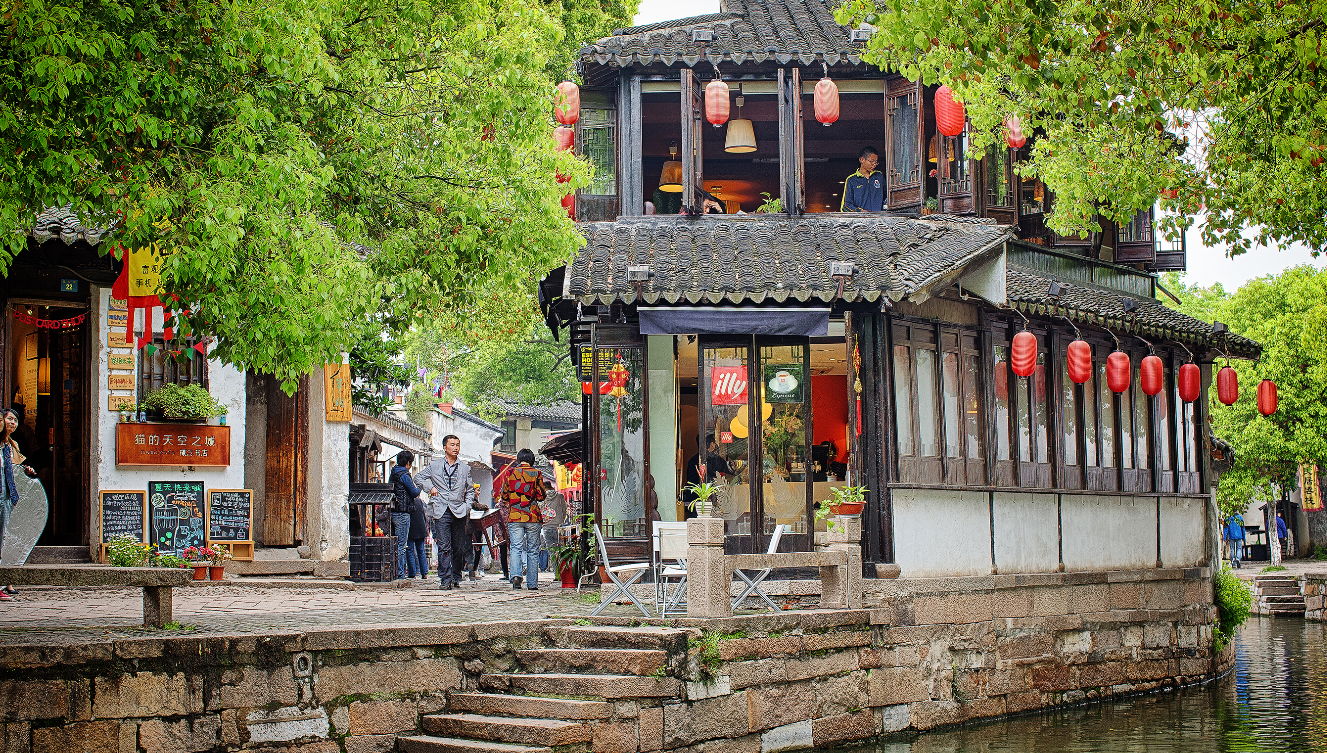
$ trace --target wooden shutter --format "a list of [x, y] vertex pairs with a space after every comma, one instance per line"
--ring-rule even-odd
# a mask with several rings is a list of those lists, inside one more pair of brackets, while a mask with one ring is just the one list
[[923, 141], [921, 89], [918, 84], [904, 79], [893, 79], [885, 86], [886, 134], [886, 149], [887, 204], [892, 210], [921, 205], [924, 187], [922, 164], [925, 147]]
[[702, 204], [699, 195], [699, 191], [703, 185], [703, 164], [701, 120], [701, 97], [696, 77], [691, 69], [682, 69], [680, 88], [683, 177], [682, 206], [689, 212], [698, 212]]

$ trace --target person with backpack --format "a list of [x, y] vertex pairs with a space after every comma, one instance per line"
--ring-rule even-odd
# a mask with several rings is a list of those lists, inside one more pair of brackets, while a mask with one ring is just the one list
[[1241, 568], [1245, 538], [1245, 531], [1242, 516], [1236, 514], [1229, 517], [1223, 529], [1223, 537], [1228, 543], [1230, 560], [1233, 568]]
[[545, 498], [544, 482], [541, 472], [533, 467], [534, 453], [528, 449], [521, 449], [517, 454], [518, 466], [511, 469], [503, 483], [501, 495], [507, 506], [511, 557], [511, 580], [513, 589], [520, 590], [523, 580], [528, 590], [537, 590], [539, 566], [538, 557], [542, 542], [541, 531], [543, 517], [540, 504]]
[[408, 450], [403, 450], [396, 456], [396, 465], [392, 468], [389, 477], [393, 487], [393, 499], [391, 509], [392, 535], [396, 536], [396, 578], [401, 579], [407, 578], [407, 561], [412, 522], [412, 513], [422, 492], [411, 477], [410, 472], [414, 459], [413, 453]]

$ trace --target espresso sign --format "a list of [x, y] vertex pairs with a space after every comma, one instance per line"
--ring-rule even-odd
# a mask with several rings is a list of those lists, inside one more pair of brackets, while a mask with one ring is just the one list
[[116, 491], [107, 490], [100, 492], [101, 543], [108, 543], [117, 538], [130, 538], [139, 542], [144, 542], [146, 535], [146, 492], [141, 490]]
[[253, 491], [248, 489], [213, 489], [208, 492], [207, 518], [208, 542], [251, 542], [252, 516], [252, 501]]
[[204, 466], [223, 467], [230, 465], [230, 427], [194, 424], [170, 424], [118, 423], [116, 427], [116, 464], [134, 466]]

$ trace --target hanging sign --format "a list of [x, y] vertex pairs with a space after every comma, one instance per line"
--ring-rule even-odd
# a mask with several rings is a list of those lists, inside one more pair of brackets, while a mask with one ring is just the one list
[[127, 411], [131, 411], [136, 409], [136, 398], [132, 395], [115, 395], [113, 394], [108, 396], [108, 402], [107, 409], [112, 412]]
[[87, 314], [81, 314], [77, 316], [64, 319], [41, 319], [24, 313], [18, 310], [14, 310], [14, 318], [18, 321], [40, 329], [52, 329], [63, 330], [72, 329], [82, 325], [86, 319]]
[[230, 465], [230, 427], [198, 424], [169, 424], [121, 423], [116, 425], [116, 465], [218, 466], [222, 467]]
[[108, 365], [109, 369], [118, 370], [134, 370], [136, 367], [136, 362], [133, 354], [111, 353], [108, 357]]
[[159, 553], [178, 555], [190, 546], [202, 547], [204, 543], [204, 483], [200, 481], [148, 481], [148, 493], [150, 504], [149, 531], [149, 543], [155, 545]]
[[711, 405], [746, 405], [748, 401], [747, 383], [748, 381], [746, 366], [715, 366], [710, 369], [711, 399]]
[[106, 321], [109, 327], [127, 327], [128, 321], [127, 311], [121, 310], [112, 310], [107, 312]]
[[350, 366], [347, 362], [342, 364], [329, 364], [324, 366], [325, 420], [329, 422], [349, 422], [352, 417], [352, 400]]
[[1299, 477], [1302, 494], [1301, 508], [1305, 511], [1322, 511], [1324, 507], [1319, 480], [1318, 469], [1316, 465], [1299, 465]]
[[129, 374], [122, 374], [112, 373], [107, 375], [108, 387], [109, 390], [132, 390], [135, 386], [135, 380], [133, 376]]
[[772, 403], [803, 403], [803, 387], [804, 381], [802, 364], [766, 364], [764, 368], [765, 402]]

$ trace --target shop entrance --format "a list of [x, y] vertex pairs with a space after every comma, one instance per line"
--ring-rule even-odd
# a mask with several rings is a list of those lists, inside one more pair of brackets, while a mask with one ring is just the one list
[[79, 323], [72, 323], [89, 310], [85, 303], [36, 299], [10, 298], [5, 308], [5, 392], [9, 405], [23, 415], [16, 441], [28, 464], [35, 469], [48, 497], [49, 516], [38, 546], [79, 546], [88, 544], [90, 491], [88, 465], [89, 403], [90, 332], [95, 323], [86, 317]]

